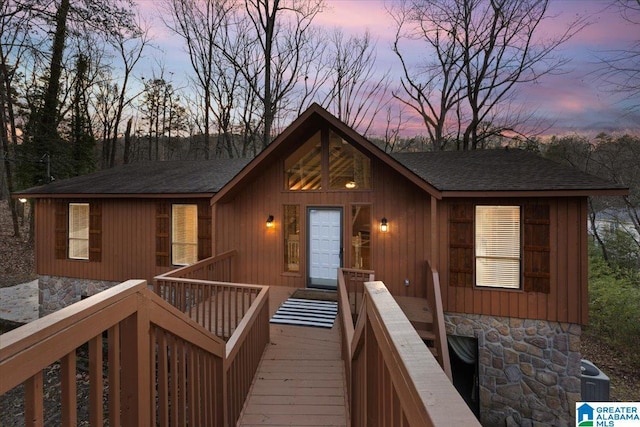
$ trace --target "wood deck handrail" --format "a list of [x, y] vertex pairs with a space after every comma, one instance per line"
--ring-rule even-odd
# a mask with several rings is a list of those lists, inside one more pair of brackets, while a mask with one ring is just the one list
[[[221, 426], [234, 425], [238, 418], [264, 350], [269, 340], [269, 287], [263, 286], [212, 281], [212, 277], [232, 280], [234, 251], [157, 277], [154, 285], [155, 293], [148, 288], [145, 281], [131, 281], [123, 283], [3, 335], [0, 347], [0, 395], [20, 384], [25, 384], [25, 425], [41, 426], [44, 422], [43, 388], [43, 369], [59, 362], [61, 375], [61, 424], [65, 426], [78, 424], [77, 405], [76, 350], [88, 342], [89, 354], [89, 425], [102, 425], [106, 413], [112, 426], [160, 425], [208, 425]], [[107, 339], [108, 356], [103, 360], [103, 334]], [[107, 392], [108, 412], [103, 413], [103, 396]]]
[[270, 340], [269, 335], [269, 286], [263, 286], [248, 310], [244, 314], [226, 345], [226, 355], [224, 363], [225, 381], [225, 404], [227, 420], [233, 420], [229, 425], [235, 424], [239, 418], [245, 401], [249, 393], [253, 379], [260, 363], [264, 350]]
[[453, 382], [449, 352], [445, 324], [440, 284], [438, 271], [432, 267], [428, 259], [425, 262], [427, 270], [427, 294], [429, 298], [429, 303], [434, 312], [433, 320], [436, 333], [435, 343], [437, 351], [437, 359], [448, 378]]
[[362, 293], [358, 306], [357, 317], [352, 315], [355, 305], [345, 277], [355, 272], [341, 269], [338, 275], [338, 296], [342, 334], [342, 357], [344, 361], [351, 425], [355, 426], [376, 425], [443, 426], [458, 425], [479, 425], [477, 420], [407, 318], [382, 282], [366, 281], [359, 289]]
[[195, 264], [155, 277], [154, 289], [157, 294], [210, 331], [226, 341], [224, 364], [224, 389], [225, 425], [235, 424], [240, 414], [264, 350], [269, 341], [269, 287], [256, 285], [233, 283], [233, 263], [237, 251], [230, 251], [220, 255], [202, 260]]
[[198, 279], [213, 281], [220, 281], [229, 282], [233, 281], [234, 275], [234, 264], [237, 254], [237, 250], [231, 250], [218, 255], [201, 260], [193, 264], [175, 269], [155, 277], [157, 278], [175, 278]]
[[[207, 377], [222, 378], [226, 344], [161, 299], [147, 288], [145, 281], [129, 281], [2, 335], [0, 346], [0, 395], [21, 383], [25, 384], [25, 425], [40, 426], [44, 424], [43, 386], [43, 369], [57, 363], [61, 365], [61, 425], [77, 425], [77, 371], [76, 350], [85, 343], [89, 343], [89, 402], [81, 402], [89, 407], [89, 420], [91, 425], [101, 425], [103, 421], [104, 373], [109, 386], [107, 391], [109, 425], [122, 426], [183, 424], [187, 420], [194, 425], [224, 425], [223, 382], [210, 381]], [[108, 359], [103, 361], [103, 333], [107, 335]], [[178, 372], [184, 373], [184, 380], [178, 377]], [[206, 372], [210, 375], [197, 375]]]
[[455, 425], [476, 426], [480, 424], [426, 347], [397, 303], [382, 282], [366, 282], [362, 323], [358, 318], [357, 330], [362, 330], [357, 343], [353, 345], [352, 393], [350, 407], [352, 414], [352, 426], [371, 425], [448, 426]]

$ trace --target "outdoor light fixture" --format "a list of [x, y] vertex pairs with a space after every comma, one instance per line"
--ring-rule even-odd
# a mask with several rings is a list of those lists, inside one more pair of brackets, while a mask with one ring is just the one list
[[386, 217], [384, 217], [381, 219], [380, 226], [380, 231], [386, 233], [388, 230], [388, 223]]
[[18, 201], [22, 203], [26, 203], [27, 201], [27, 199], [25, 198], [19, 198]]
[[274, 226], [274, 217], [273, 215], [269, 215], [266, 221], [266, 227], [269, 228], [273, 228]]
[[353, 181], [348, 181], [345, 185], [346, 188], [349, 189], [354, 189], [356, 187], [356, 183]]

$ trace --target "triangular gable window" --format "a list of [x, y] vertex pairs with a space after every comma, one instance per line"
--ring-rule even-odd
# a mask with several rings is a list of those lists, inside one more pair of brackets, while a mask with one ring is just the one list
[[301, 191], [320, 190], [324, 188], [331, 190], [367, 190], [371, 188], [371, 163], [369, 158], [337, 134], [333, 132], [325, 133], [318, 131], [285, 160], [285, 188], [291, 191]]
[[371, 185], [370, 169], [370, 159], [352, 146], [338, 135], [331, 131], [329, 143], [329, 188], [333, 190], [370, 189]]
[[310, 138], [291, 155], [285, 161], [286, 185], [288, 190], [296, 191], [313, 190], [320, 190], [322, 187], [322, 154], [321, 133], [318, 132]]

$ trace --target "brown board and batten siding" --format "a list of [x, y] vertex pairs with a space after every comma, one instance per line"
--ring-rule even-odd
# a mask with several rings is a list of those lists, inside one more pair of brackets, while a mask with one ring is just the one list
[[[209, 199], [172, 199], [96, 198], [86, 197], [69, 199], [37, 199], [35, 249], [36, 268], [39, 275], [45, 275], [118, 282], [134, 278], [150, 280], [155, 276], [176, 268], [170, 264], [169, 253], [164, 259], [161, 255], [163, 246], [158, 241], [166, 238], [165, 246], [170, 244], [168, 217], [172, 203], [197, 203], [199, 214], [199, 229], [198, 240], [199, 246], [203, 246], [199, 252], [200, 259], [211, 255], [211, 217]], [[90, 206], [90, 260], [76, 260], [68, 259], [66, 246], [68, 213], [68, 202], [87, 202]], [[165, 222], [160, 225], [166, 228], [166, 233], [159, 238], [158, 233], [158, 209], [165, 209], [167, 216]], [[56, 231], [53, 239], [51, 230]]]
[[[444, 308], [446, 312], [476, 314], [535, 319], [585, 324], [587, 320], [587, 237], [585, 230], [587, 219], [587, 201], [585, 197], [538, 198], [534, 203], [529, 199], [452, 199], [441, 202], [439, 213], [440, 236], [446, 244], [440, 254], [440, 274]], [[521, 290], [506, 290], [474, 287], [473, 208], [476, 204], [523, 205], [523, 246], [522, 283]]]
[[[234, 249], [238, 250], [237, 262], [238, 280], [247, 283], [256, 283], [274, 286], [306, 287], [306, 243], [307, 207], [337, 207], [343, 210], [343, 266], [351, 267], [351, 207], [360, 204], [371, 204], [371, 266], [376, 272], [376, 278], [384, 281], [394, 295], [425, 297], [423, 262], [430, 249], [430, 197], [376, 158], [371, 158], [372, 189], [360, 191], [342, 190], [324, 191], [284, 191], [283, 162], [277, 161], [264, 165], [259, 174], [231, 198], [216, 203], [213, 208], [215, 219], [215, 252], [220, 253]], [[300, 205], [300, 271], [296, 273], [284, 273], [284, 237], [282, 233], [283, 205]], [[384, 217], [389, 221], [389, 232], [381, 233], [379, 229], [380, 220]], [[270, 229], [265, 226], [268, 215], [274, 215], [275, 227]], [[409, 286], [405, 286], [405, 279], [409, 279]]]

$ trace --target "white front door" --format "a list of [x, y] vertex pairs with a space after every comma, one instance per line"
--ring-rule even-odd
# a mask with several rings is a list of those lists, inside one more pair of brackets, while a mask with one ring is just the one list
[[309, 273], [308, 286], [335, 289], [337, 288], [337, 269], [341, 267], [342, 261], [342, 232], [341, 228], [342, 218], [342, 213], [341, 209], [329, 208], [310, 208], [308, 212], [309, 222]]

